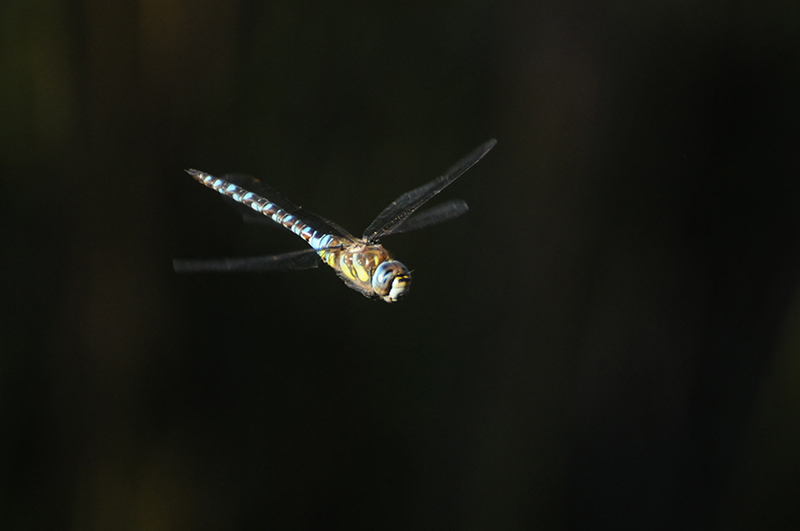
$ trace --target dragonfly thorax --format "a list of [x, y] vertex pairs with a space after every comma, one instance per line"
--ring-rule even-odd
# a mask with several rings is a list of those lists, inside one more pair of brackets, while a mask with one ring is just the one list
[[327, 242], [330, 243], [339, 243], [341, 247], [322, 249], [318, 254], [350, 287], [369, 297], [376, 297], [388, 302], [397, 302], [408, 292], [410, 285], [410, 273], [404, 264], [391, 259], [389, 254], [380, 244], [369, 244], [362, 241], [354, 241], [349, 244], [342, 242]]
[[410, 273], [406, 266], [398, 261], [392, 260], [388, 260], [383, 262], [377, 267], [372, 276], [372, 287], [375, 293], [387, 302], [396, 302], [406, 295], [410, 289], [411, 278]]

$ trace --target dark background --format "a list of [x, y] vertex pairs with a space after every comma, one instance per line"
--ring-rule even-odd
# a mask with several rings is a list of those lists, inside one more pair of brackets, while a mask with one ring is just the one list
[[[3, 273], [0, 348], [0, 529], [95, 529], [789, 529], [800, 525], [800, 4], [787, 1], [431, 2], [6, 0], [0, 4], [0, 151]], [[182, 172], [187, 166], [218, 174], [239, 170], [258, 176], [297, 202], [357, 233], [393, 198], [432, 178], [491, 136], [497, 148], [440, 197], [466, 199], [472, 211], [457, 221], [383, 242], [414, 271], [413, 292], [401, 305], [373, 302], [346, 288], [329, 269], [259, 275], [175, 276], [171, 258], [266, 254], [301, 249], [304, 243], [288, 232], [244, 225], [223, 200]]]

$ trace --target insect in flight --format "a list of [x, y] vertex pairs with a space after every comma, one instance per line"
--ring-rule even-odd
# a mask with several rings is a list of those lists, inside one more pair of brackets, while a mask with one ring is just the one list
[[380, 213], [364, 232], [362, 238], [357, 238], [336, 224], [297, 206], [258, 180], [244, 175], [233, 174], [218, 178], [207, 173], [192, 169], [185, 170], [200, 183], [248, 207], [297, 234], [309, 244], [311, 249], [260, 257], [212, 259], [208, 260], [177, 259], [173, 262], [175, 271], [181, 273], [243, 271], [271, 271], [315, 268], [322, 262], [332, 267], [347, 286], [370, 298], [379, 298], [387, 302], [397, 302], [409, 292], [411, 279], [410, 272], [401, 262], [394, 260], [378, 241], [385, 236], [411, 231], [450, 220], [467, 212], [468, 205], [460, 200], [451, 200], [415, 214], [417, 209], [453, 182], [482, 158], [497, 142], [492, 139], [481, 145], [439, 177], [400, 196]]

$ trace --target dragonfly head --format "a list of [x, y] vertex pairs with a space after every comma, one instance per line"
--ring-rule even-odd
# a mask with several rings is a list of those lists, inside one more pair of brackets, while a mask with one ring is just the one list
[[400, 261], [388, 260], [381, 263], [375, 270], [372, 277], [372, 287], [375, 293], [381, 297], [385, 302], [396, 302], [406, 295], [410, 289], [411, 278], [409, 270]]

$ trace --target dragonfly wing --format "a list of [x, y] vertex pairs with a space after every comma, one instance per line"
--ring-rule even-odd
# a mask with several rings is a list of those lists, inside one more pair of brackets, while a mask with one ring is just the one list
[[391, 231], [391, 235], [409, 232], [448, 221], [464, 214], [469, 210], [467, 203], [461, 200], [451, 200], [439, 205], [417, 212], [401, 224]]
[[421, 206], [454, 181], [481, 159], [496, 143], [496, 139], [491, 139], [480, 146], [449, 169], [443, 175], [420, 187], [405, 193], [383, 210], [364, 232], [364, 239], [372, 243], [384, 236], [397, 232], [407, 219]]
[[318, 267], [321, 261], [315, 250], [311, 249], [304, 250], [274, 255], [257, 257], [228, 258], [214, 259], [176, 259], [172, 261], [175, 272], [180, 273], [235, 272], [249, 271], [254, 272], [284, 271], [310, 269]]

